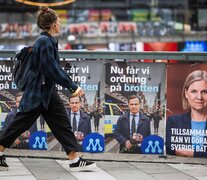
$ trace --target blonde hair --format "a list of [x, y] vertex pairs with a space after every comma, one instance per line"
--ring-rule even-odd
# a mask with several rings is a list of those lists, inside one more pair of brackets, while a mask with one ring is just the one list
[[207, 84], [207, 72], [202, 70], [197, 70], [192, 72], [191, 72], [186, 79], [184, 85], [183, 84], [182, 95], [182, 105], [184, 110], [186, 110], [190, 108], [190, 106], [187, 99], [185, 95], [185, 91], [188, 90], [189, 86], [193, 83], [197, 81], [199, 81], [204, 80]]

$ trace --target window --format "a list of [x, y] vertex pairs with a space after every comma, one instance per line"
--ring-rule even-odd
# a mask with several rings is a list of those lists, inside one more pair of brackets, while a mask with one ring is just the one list
[[110, 114], [110, 109], [108, 104], [106, 104], [105, 107], [105, 115], [110, 115], [111, 113]]
[[118, 107], [113, 105], [110, 107], [112, 107], [113, 115], [122, 115], [122, 113]]
[[4, 103], [0, 103], [1, 112], [3, 113], [7, 113], [11, 111], [10, 110]]

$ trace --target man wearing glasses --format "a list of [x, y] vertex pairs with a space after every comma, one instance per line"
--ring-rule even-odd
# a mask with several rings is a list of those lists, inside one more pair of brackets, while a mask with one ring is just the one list
[[125, 113], [124, 115], [120, 116], [117, 122], [117, 125], [114, 132], [116, 140], [119, 142], [120, 146], [120, 153], [132, 153], [137, 154], [135, 153], [141, 154], [141, 144], [144, 138], [150, 135], [151, 135], [150, 125], [150, 121], [148, 117], [144, 115], [140, 112], [140, 104], [141, 102], [138, 96], [134, 95], [131, 95], [128, 100], [129, 112]]

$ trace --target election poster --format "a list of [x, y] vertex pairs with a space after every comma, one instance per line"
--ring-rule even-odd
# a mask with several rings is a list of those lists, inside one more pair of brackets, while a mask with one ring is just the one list
[[167, 72], [167, 99], [166, 138], [166, 150], [167, 154], [172, 155], [176, 155], [190, 157], [207, 157], [207, 112], [207, 64], [199, 63], [181, 63], [179, 64], [172, 64], [168, 65]]
[[[143, 143], [145, 138], [151, 135], [159, 136], [162, 140], [164, 138], [165, 106], [165, 94], [166, 64], [162, 63], [146, 63], [124, 62], [111, 62], [106, 62], [105, 97], [105, 110], [104, 131], [106, 144], [105, 145], [105, 152], [126, 153], [146, 153], [141, 150], [144, 146]], [[145, 150], [150, 153], [152, 149], [156, 149], [155, 151], [163, 152], [159, 146], [159, 142], [155, 145], [157, 148], [150, 144], [151, 141], [147, 141]], [[131, 134], [131, 121], [130, 114], [137, 114], [135, 133]], [[149, 146], [153, 146], [149, 151]], [[133, 96], [132, 100], [129, 99]]]
[[[104, 84], [105, 70], [104, 63], [96, 61], [86, 60], [88, 61], [61, 61], [61, 65], [62, 67], [75, 83], [76, 83], [84, 90], [85, 94], [81, 99], [79, 103], [74, 105], [73, 109], [74, 108], [78, 109], [79, 115], [79, 119], [78, 123], [81, 123], [84, 119], [86, 117], [88, 123], [78, 125], [77, 129], [74, 133], [76, 137], [79, 146], [79, 150], [82, 151], [82, 144], [85, 137], [89, 134], [94, 132], [98, 132], [102, 137], [104, 134], [104, 126], [102, 121], [104, 108], [103, 109], [104, 95]], [[33, 126], [32, 130], [30, 129], [22, 134], [19, 138], [20, 142], [18, 144], [14, 142], [11, 148], [25, 149], [40, 150], [49, 150], [62, 151], [63, 149], [59, 142], [55, 138], [53, 134], [44, 119], [41, 115], [37, 120]], [[16, 109], [15, 95], [19, 92], [16, 86], [13, 81], [12, 74], [13, 62], [9, 60], [7, 61], [0, 61], [0, 128], [1, 132], [6, 125], [5, 120], [8, 114], [12, 111]], [[70, 102], [69, 97], [71, 94], [66, 88], [59, 85], [56, 85], [59, 94], [66, 108], [69, 120], [71, 119], [70, 114], [72, 108]], [[82, 113], [86, 115], [82, 118]], [[104, 148], [102, 146], [102, 151]]]

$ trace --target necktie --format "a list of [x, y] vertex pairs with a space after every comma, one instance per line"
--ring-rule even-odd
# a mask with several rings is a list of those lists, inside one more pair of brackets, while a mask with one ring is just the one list
[[136, 131], [135, 117], [135, 115], [133, 115], [131, 128], [132, 130], [132, 137], [133, 135]]
[[74, 113], [73, 120], [73, 131], [75, 132], [77, 129], [77, 124], [76, 115], [78, 114]]

